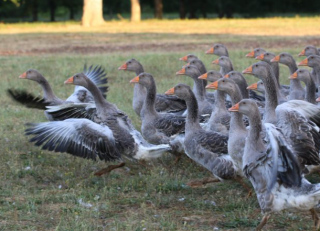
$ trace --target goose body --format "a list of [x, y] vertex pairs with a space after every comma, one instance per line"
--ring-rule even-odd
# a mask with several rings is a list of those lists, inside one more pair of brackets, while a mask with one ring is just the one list
[[[261, 210], [264, 215], [256, 230], [261, 230], [270, 217], [271, 213], [287, 209], [290, 210], [309, 210], [314, 213], [313, 207], [317, 204], [320, 197], [320, 184], [311, 185], [302, 175], [298, 160], [291, 151], [289, 147], [284, 144], [284, 136], [273, 124], [265, 123], [262, 125], [259, 111], [257, 105], [252, 100], [244, 99], [228, 110], [243, 113], [249, 117], [250, 125], [249, 133], [245, 145], [245, 149], [243, 159], [243, 171], [254, 187]], [[264, 140], [261, 135], [262, 131], [264, 125], [266, 131]], [[319, 228], [319, 222], [315, 225]]]
[[[89, 119], [70, 119], [62, 121], [45, 123], [32, 124], [26, 131], [26, 135], [33, 135], [30, 141], [45, 149], [58, 152], [66, 152], [74, 155], [94, 159], [98, 152], [99, 158], [106, 161], [120, 159], [123, 157], [134, 160], [137, 159], [147, 159], [159, 157], [164, 152], [170, 150], [169, 145], [153, 145], [144, 140], [140, 133], [136, 131], [127, 115], [121, 111], [114, 105], [106, 101], [102, 94], [96, 86], [84, 73], [79, 73], [68, 79], [65, 83], [83, 86], [91, 92], [94, 98], [96, 108]], [[110, 150], [117, 150], [114, 155]]]
[[156, 85], [154, 79], [152, 75], [148, 73], [142, 73], [130, 81], [131, 83], [140, 84], [146, 88], [147, 92], [143, 107], [141, 111], [141, 121], [142, 119], [141, 131], [144, 138], [149, 142], [155, 144], [168, 144], [171, 136], [184, 132], [185, 124], [185, 117], [168, 113], [158, 113], [155, 109]]
[[[181, 114], [185, 111], [186, 107], [185, 102], [181, 100], [174, 96], [168, 96], [161, 94], [157, 94], [156, 96], [155, 103], [155, 107], [158, 112], [174, 112], [181, 113]], [[146, 90], [143, 86], [139, 84], [135, 84], [134, 89], [132, 105], [134, 110], [139, 117], [143, 106], [144, 98], [145, 100], [147, 92]], [[144, 70], [144, 69], [140, 62], [139, 62], [135, 59], [131, 59], [118, 68], [120, 70], [125, 70], [135, 72], [137, 76], [145, 71]]]
[[[11, 89], [8, 90], [9, 95], [14, 99], [20, 103], [25, 105], [31, 108], [36, 108], [44, 110], [48, 106], [60, 105], [66, 103], [88, 103], [94, 101], [92, 94], [85, 88], [80, 86], [76, 86], [73, 94], [69, 96], [66, 100], [62, 100], [55, 95], [49, 83], [43, 75], [38, 71], [33, 69], [29, 69], [21, 75], [19, 78], [32, 80], [37, 82], [41, 87], [43, 91], [43, 98], [33, 96], [32, 94], [25, 91], [19, 91]], [[88, 69], [85, 64], [84, 68], [84, 72], [98, 87], [99, 85], [99, 89], [103, 94], [105, 98], [108, 87], [106, 86], [107, 82], [106, 72], [103, 70], [101, 66], [90, 66]]]

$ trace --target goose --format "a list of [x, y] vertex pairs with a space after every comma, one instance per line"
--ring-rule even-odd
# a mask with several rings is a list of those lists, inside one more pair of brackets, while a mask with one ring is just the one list
[[[187, 66], [189, 65], [193, 65], [197, 67], [198, 68], [201, 75], [207, 73], [206, 67], [205, 66], [201, 60], [197, 59], [193, 60], [191, 60], [187, 65]], [[206, 96], [209, 101], [209, 102], [214, 103], [215, 100], [214, 95], [214, 94], [210, 92], [206, 92]], [[202, 82], [204, 86], [204, 88], [207, 84], [207, 80], [203, 78], [202, 77]], [[193, 90], [194, 92], [196, 91], [196, 87], [194, 84]]]
[[272, 59], [275, 58], [276, 55], [272, 53], [268, 52], [265, 52], [255, 58], [258, 60], [264, 61], [266, 62], [270, 65], [271, 65], [273, 72], [276, 78], [277, 84], [283, 97], [287, 97], [289, 95], [290, 91], [290, 86], [286, 85], [281, 85], [279, 79], [279, 63], [277, 62], [271, 62]]
[[[43, 75], [38, 71], [34, 69], [29, 69], [21, 75], [18, 78], [31, 80], [37, 82], [41, 87], [43, 91], [43, 98], [33, 96], [32, 94], [25, 91], [19, 91], [11, 89], [8, 89], [8, 93], [13, 99], [29, 108], [35, 108], [45, 110], [47, 106], [60, 105], [66, 103], [84, 103], [93, 102], [93, 96], [89, 91], [84, 88], [80, 86], [76, 86], [74, 91], [72, 95], [65, 100], [58, 98], [54, 93], [49, 83]], [[101, 66], [97, 66], [93, 67], [92, 64], [88, 69], [85, 64], [83, 72], [98, 86], [104, 97], [106, 97], [106, 95], [108, 88], [106, 85], [108, 82], [105, 71]]]
[[[239, 175], [244, 176], [242, 172], [242, 156], [243, 156], [245, 140], [247, 135], [247, 131], [242, 114], [238, 113], [232, 113], [230, 119], [229, 123], [229, 127], [228, 152], [232, 159], [235, 165]], [[208, 85], [206, 88], [210, 89], [214, 89], [218, 91], [224, 92], [229, 95], [230, 98], [233, 105], [242, 100], [242, 96], [239, 87], [232, 79], [228, 78], [222, 78]]]
[[247, 54], [246, 53], [246, 57], [251, 58], [255, 58], [263, 53], [267, 52], [266, 51], [265, 49], [261, 48], [255, 48], [255, 49]]
[[320, 85], [320, 56], [316, 55], [310, 55], [299, 63], [298, 66], [308, 66], [312, 68], [312, 76], [313, 80], [316, 85], [316, 87], [317, 89]]
[[181, 116], [177, 116], [169, 113], [158, 113], [155, 109], [156, 85], [154, 79], [152, 75], [144, 72], [130, 81], [130, 83], [140, 84], [147, 89], [146, 100], [145, 98], [141, 113], [141, 118], [142, 122], [141, 127], [141, 131], [144, 138], [149, 142], [153, 144], [168, 144], [171, 136], [184, 132], [185, 124], [185, 117]]
[[266, 123], [263, 124], [266, 131], [266, 138], [261, 137], [263, 128], [258, 107], [255, 102], [249, 99], [244, 99], [228, 110], [237, 113], [241, 113], [248, 116], [250, 125], [248, 136], [245, 142], [245, 149], [243, 157], [243, 171], [252, 184], [256, 193], [257, 197], [263, 216], [260, 223], [255, 230], [261, 230], [267, 222], [272, 213], [287, 209], [300, 210], [310, 210], [317, 229], [318, 230], [320, 226], [320, 222], [314, 207], [318, 202], [320, 198], [320, 184], [310, 184], [302, 175], [297, 159], [288, 147], [283, 142], [284, 138], [280, 131], [272, 124]]
[[220, 69], [220, 73], [224, 76], [231, 71], [235, 70], [233, 68], [233, 66], [231, 61], [228, 57], [224, 56], [221, 56], [221, 57], [213, 61], [212, 64], [215, 64], [220, 66], [221, 67]]
[[192, 54], [187, 54], [189, 55], [184, 56], [181, 58], [178, 59], [181, 61], [183, 61], [188, 63], [192, 61], [193, 60], [197, 60], [198, 58], [196, 55]]
[[227, 145], [228, 137], [215, 132], [203, 130], [199, 123], [198, 114], [199, 110], [197, 100], [193, 92], [190, 87], [184, 84], [179, 84], [165, 92], [165, 94], [173, 94], [186, 101], [188, 111], [185, 128], [185, 133], [184, 146], [186, 155], [199, 164], [211, 171], [215, 177], [222, 181], [226, 179], [232, 179], [236, 177], [236, 171], [233, 162], [228, 154]]
[[297, 79], [304, 82], [306, 86], [306, 96], [305, 100], [310, 103], [315, 104], [316, 104], [316, 86], [312, 78], [311, 74], [308, 70], [304, 69], [298, 69], [297, 71], [292, 74], [289, 78], [292, 79]]
[[197, 78], [201, 75], [199, 70], [196, 66], [190, 65], [181, 69], [180, 71], [176, 72], [176, 75], [186, 75], [192, 78], [194, 82], [195, 88], [196, 91], [194, 93], [196, 97], [198, 103], [199, 109], [199, 113], [200, 115], [207, 114], [211, 114], [213, 107], [213, 105], [207, 100], [205, 87], [203, 84], [202, 80], [201, 80]]
[[224, 56], [229, 57], [228, 49], [227, 49], [225, 45], [217, 43], [215, 44], [213, 44], [213, 45], [210, 49], [206, 51], [206, 54], [213, 54], [219, 56], [219, 57]]
[[250, 66], [243, 71], [243, 73], [253, 75], [263, 81], [265, 88], [266, 103], [263, 118], [263, 122], [273, 124], [277, 126], [285, 136], [288, 143], [292, 148], [294, 154], [298, 156], [302, 166], [307, 165], [320, 165], [320, 160], [318, 152], [320, 148], [319, 143], [320, 134], [319, 133], [319, 128], [312, 122], [308, 119], [316, 120], [311, 116], [317, 116], [320, 110], [315, 107], [316, 106], [305, 101], [297, 100], [292, 100], [278, 106], [277, 92], [278, 90], [274, 76], [271, 67], [268, 63], [261, 61]]
[[240, 72], [236, 71], [232, 71], [223, 76], [226, 78], [230, 78], [238, 85], [241, 92], [243, 98], [250, 98], [256, 100], [259, 105], [259, 106], [264, 107], [264, 103], [265, 99], [264, 97], [257, 94], [255, 92], [248, 89], [247, 88], [248, 86], [246, 80]]
[[257, 91], [262, 94], [265, 95], [265, 88], [263, 83], [260, 79], [259, 81], [248, 86], [247, 89], [253, 90]]
[[[186, 110], [186, 105], [184, 101], [177, 98], [178, 97], [172, 96], [168, 96], [161, 94], [157, 94], [156, 97], [155, 103], [155, 107], [158, 112], [173, 112], [182, 113]], [[135, 84], [134, 87], [133, 100], [132, 105], [133, 103], [133, 108], [137, 115], [140, 117], [140, 113], [143, 106], [144, 99], [146, 98], [146, 88], [139, 84]], [[144, 70], [144, 69], [140, 62], [139, 62], [135, 59], [131, 59], [118, 68], [118, 70], [123, 70], [135, 72], [137, 76], [145, 71]]]
[[[298, 69], [295, 61], [291, 54], [287, 53], [284, 52], [274, 57], [271, 61], [272, 62], [278, 62], [287, 66], [288, 66], [290, 72], [290, 76], [291, 75]], [[290, 80], [290, 87], [289, 100], [295, 100], [293, 99], [302, 100], [305, 98], [305, 91], [301, 84], [299, 80], [295, 79], [291, 79], [293, 80]]]
[[313, 45], [309, 45], [305, 47], [298, 55], [299, 56], [307, 56], [307, 57], [311, 55], [320, 55], [320, 53], [318, 49], [314, 46]]
[[67, 119], [63, 121], [59, 121], [40, 123], [35, 123], [29, 124], [26, 130], [26, 135], [32, 135], [30, 142], [34, 142], [38, 146], [42, 146], [42, 149], [57, 152], [64, 152], [84, 158], [96, 160], [97, 156], [101, 160], [109, 161], [112, 160], [122, 160], [122, 157], [132, 160], [136, 160], [156, 158], [160, 156], [165, 152], [172, 149], [167, 145], [153, 145], [144, 140], [140, 133], [133, 127], [131, 121], [125, 113], [121, 111], [113, 104], [107, 101], [94, 83], [83, 73], [78, 73], [66, 80], [64, 84], [71, 84], [84, 87], [90, 91], [94, 98], [96, 109], [87, 119]]

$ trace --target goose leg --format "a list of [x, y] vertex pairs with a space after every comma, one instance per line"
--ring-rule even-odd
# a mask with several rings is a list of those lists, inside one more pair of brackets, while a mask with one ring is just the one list
[[245, 182], [242, 177], [236, 177], [235, 180], [236, 181], [242, 185], [248, 192], [247, 198], [251, 197], [252, 195], [252, 188], [247, 184]]
[[319, 230], [320, 226], [320, 220], [315, 209], [314, 208], [310, 209], [310, 210], [312, 217], [313, 221], [314, 219], [315, 230]]
[[102, 176], [102, 175], [110, 173], [111, 171], [117, 168], [119, 168], [125, 166], [125, 163], [123, 162], [117, 165], [110, 165], [106, 168], [104, 168], [93, 174], [96, 176]]
[[188, 182], [187, 185], [191, 187], [199, 187], [209, 183], [213, 183], [222, 182], [219, 179], [215, 178], [205, 178], [202, 180], [196, 180]]
[[270, 214], [266, 214], [266, 216], [265, 214], [261, 220], [260, 224], [256, 227], [256, 231], [260, 231], [265, 225], [270, 217]]

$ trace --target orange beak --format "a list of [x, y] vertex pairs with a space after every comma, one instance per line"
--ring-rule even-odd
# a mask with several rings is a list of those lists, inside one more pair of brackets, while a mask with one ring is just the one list
[[183, 57], [179, 59], [179, 60], [187, 62], [188, 56], [187, 55]]
[[247, 55], [246, 53], [246, 57], [250, 58], [254, 58], [254, 51], [249, 52]]
[[239, 103], [236, 104], [230, 108], [229, 107], [228, 111], [233, 112], [238, 112], [239, 110]]
[[223, 77], [225, 78], [229, 78], [230, 77], [229, 74], [227, 74]]
[[127, 70], [127, 63], [124, 64], [117, 69], [119, 70]]
[[295, 72], [288, 78], [291, 79], [296, 79], [298, 75], [297, 76], [297, 72]]
[[257, 88], [257, 83], [254, 83], [247, 87], [248, 91], [249, 89], [252, 90], [256, 90]]
[[63, 83], [66, 84], [73, 84], [74, 80], [74, 77], [73, 76], [69, 78]]
[[211, 48], [204, 53], [208, 54], [213, 54], [214, 52], [214, 47]]
[[278, 55], [276, 56], [272, 59], [271, 58], [270, 62], [279, 62], [280, 58], [280, 56]]
[[184, 75], [185, 73], [185, 68], [183, 68], [177, 72], [176, 71], [176, 75]]
[[19, 76], [19, 78], [26, 79], [27, 77], [27, 73], [25, 72]]
[[298, 56], [305, 56], [305, 49], [301, 51]]
[[319, 97], [315, 100], [318, 102], [320, 102], [320, 97]]
[[139, 76], [137, 76], [131, 80], [130, 79], [130, 83], [139, 83]]
[[308, 58], [305, 58], [305, 59], [301, 61], [298, 65], [299, 66], [308, 66]]
[[216, 64], [219, 65], [219, 59], [217, 59], [213, 61], [212, 64]]
[[263, 60], [264, 58], [264, 54], [262, 54], [258, 56], [255, 58], [258, 60]]
[[216, 81], [206, 86], [206, 89], [213, 89], [217, 90], [218, 88], [218, 81]]
[[167, 95], [174, 95], [174, 88], [175, 87], [171, 88], [164, 93]]
[[252, 66], [249, 66], [249, 67], [245, 69], [242, 73], [245, 74], [252, 74]]
[[208, 74], [206, 73], [198, 77], [198, 79], [207, 79]]

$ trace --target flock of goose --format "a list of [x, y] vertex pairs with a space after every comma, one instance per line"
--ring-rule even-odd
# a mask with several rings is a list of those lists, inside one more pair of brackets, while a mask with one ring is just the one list
[[[320, 201], [320, 184], [311, 184], [304, 176], [320, 168], [320, 108], [316, 104], [320, 83], [320, 51], [313, 46], [306, 46], [298, 56], [308, 56], [297, 65], [312, 67], [312, 73], [305, 69], [298, 69], [296, 62], [289, 53], [273, 54], [258, 47], [245, 56], [260, 60], [241, 72], [235, 71], [227, 49], [223, 44], [215, 44], [205, 53], [220, 56], [211, 63], [220, 65], [220, 71], [207, 71], [202, 61], [191, 53], [179, 59], [188, 63], [175, 74], [189, 76], [194, 80], [193, 88], [181, 83], [162, 94], [157, 94], [155, 79], [151, 74], [144, 72], [143, 66], [135, 59], [129, 60], [118, 69], [135, 72], [136, 76], [129, 82], [134, 83], [133, 109], [141, 119], [141, 133], [135, 129], [127, 115], [113, 104], [106, 100], [107, 78], [103, 69], [99, 66], [84, 67], [84, 71], [69, 78], [64, 83], [76, 85], [74, 92], [67, 100], [59, 99], [53, 92], [48, 82], [38, 71], [31, 69], [22, 74], [20, 78], [33, 80], [39, 83], [43, 90], [43, 98], [34, 96], [26, 91], [8, 89], [9, 94], [14, 99], [30, 108], [46, 109], [45, 114], [50, 121], [41, 123], [28, 123], [25, 134], [31, 137], [30, 141], [43, 149], [56, 152], [64, 152], [87, 159], [113, 161], [125, 158], [132, 160], [146, 160], [159, 157], [166, 151], [178, 156], [184, 153], [190, 158], [210, 171], [219, 181], [249, 179], [256, 193], [263, 217], [256, 229], [261, 230], [268, 220], [271, 213], [287, 209], [310, 210], [316, 228], [320, 229], [320, 221], [314, 208]], [[290, 69], [290, 85], [281, 85], [279, 75], [279, 62]], [[251, 74], [260, 80], [256, 83], [248, 86], [244, 74]], [[207, 92], [206, 89], [216, 89], [215, 93]], [[305, 87], [300, 83], [304, 81]]]

